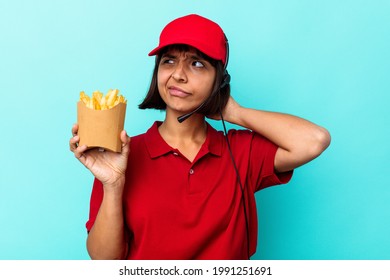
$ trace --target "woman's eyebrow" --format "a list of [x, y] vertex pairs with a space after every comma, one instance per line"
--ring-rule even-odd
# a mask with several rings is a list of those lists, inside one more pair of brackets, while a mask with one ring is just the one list
[[204, 60], [202, 57], [196, 54], [191, 54], [189, 57], [193, 60]]
[[162, 58], [176, 58], [177, 56], [171, 53], [166, 53], [162, 55]]

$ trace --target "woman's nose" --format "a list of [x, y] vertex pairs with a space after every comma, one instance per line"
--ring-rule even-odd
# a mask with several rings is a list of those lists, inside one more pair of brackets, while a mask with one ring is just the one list
[[171, 76], [173, 79], [179, 82], [183, 82], [187, 81], [187, 77], [186, 72], [184, 68], [184, 64], [182, 63], [178, 63], [173, 72]]

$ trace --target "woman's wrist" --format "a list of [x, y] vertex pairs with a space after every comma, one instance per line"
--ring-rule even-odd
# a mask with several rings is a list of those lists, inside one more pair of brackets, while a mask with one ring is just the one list
[[108, 182], [103, 184], [104, 191], [105, 195], [108, 194], [110, 194], [116, 196], [122, 196], [123, 191], [125, 182], [125, 178], [124, 176], [118, 179], [113, 182]]
[[230, 104], [225, 111], [224, 116], [225, 121], [229, 122], [230, 123], [238, 125], [242, 125], [241, 118], [241, 111], [246, 108], [240, 106], [238, 103], [234, 102], [234, 104]]

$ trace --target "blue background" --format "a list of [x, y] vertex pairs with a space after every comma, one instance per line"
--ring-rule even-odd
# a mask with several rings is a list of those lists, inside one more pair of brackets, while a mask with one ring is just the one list
[[[329, 0], [255, 1], [181, 1], [177, 0], [157, 1], [14, 1], [0, 1], [0, 117], [0, 259], [89, 259], [85, 248], [86, 230], [92, 176], [73, 156], [68, 147], [71, 127], [76, 120], [76, 105], [81, 89], [89, 93], [95, 90], [106, 92], [109, 88], [118, 88], [129, 99], [125, 126], [130, 136], [142, 133], [157, 119], [163, 119], [163, 114], [157, 111], [136, 109], [146, 92], [151, 77], [154, 60], [146, 54], [156, 46], [160, 30], [174, 18], [191, 13], [197, 13], [212, 19], [220, 24], [229, 38], [230, 48], [229, 71], [232, 77], [232, 95], [244, 106], [295, 114], [326, 127], [332, 134], [332, 144], [320, 158], [296, 170], [292, 180], [288, 185], [269, 188], [257, 193], [259, 217], [259, 246], [254, 259], [390, 259], [390, 190], [388, 181], [390, 124], [388, 110], [390, 98], [390, 1]], [[212, 122], [219, 130], [220, 123]]]

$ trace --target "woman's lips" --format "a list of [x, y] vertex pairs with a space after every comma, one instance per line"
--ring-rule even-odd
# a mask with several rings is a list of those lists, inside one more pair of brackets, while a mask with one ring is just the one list
[[190, 94], [179, 88], [175, 87], [169, 87], [168, 90], [169, 90], [169, 94], [176, 97], [185, 97], [189, 95], [190, 95]]

